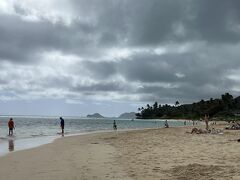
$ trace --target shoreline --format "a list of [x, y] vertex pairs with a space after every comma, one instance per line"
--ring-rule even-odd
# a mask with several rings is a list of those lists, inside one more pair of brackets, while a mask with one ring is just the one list
[[[191, 134], [187, 133], [193, 128], [191, 127], [183, 127], [161, 128], [118, 131], [71, 136], [57, 139], [52, 143], [35, 148], [15, 152], [1, 157], [0, 166], [0, 178], [12, 180], [14, 179], [23, 180], [33, 179], [37, 180], [46, 179], [44, 180], [63, 179], [73, 180], [76, 179], [101, 179], [105, 180], [116, 179], [124, 179], [128, 180], [133, 179], [138, 179], [142, 180], [146, 179], [153, 180], [158, 179], [171, 180], [180, 179], [207, 180], [240, 179], [240, 173], [237, 169], [240, 163], [239, 150], [240, 152], [240, 144], [233, 140], [240, 137], [240, 131], [225, 131], [223, 135], [215, 134]], [[212, 127], [220, 128], [224, 127], [224, 124]], [[14, 169], [14, 173], [8, 173], [10, 169]], [[195, 127], [205, 127], [200, 125]]]
[[[94, 134], [100, 135], [106, 133], [112, 133], [116, 132], [116, 131], [112, 130], [100, 130], [98, 131], [92, 131], [80, 133], [72, 134], [68, 134], [63, 136], [59, 133], [58, 135], [52, 136], [32, 137], [20, 139], [13, 139], [15, 138], [10, 136], [6, 138], [5, 138], [0, 141], [0, 145], [5, 148], [2, 148], [0, 150], [0, 158], [9, 154], [21, 151], [23, 151], [38, 148], [45, 145], [53, 143], [57, 140], [62, 138], [75, 137]], [[158, 129], [163, 127], [159, 127], [157, 128], [152, 128], [132, 129], [123, 129], [117, 130], [118, 133], [119, 132], [134, 131], [143, 130]]]
[[[0, 149], [0, 157], [8, 155], [10, 153], [36, 148], [43, 146], [47, 144], [54, 143], [55, 140], [63, 138], [61, 133], [57, 133], [56, 135], [45, 136], [33, 137], [24, 138], [20, 139], [16, 139], [15, 137], [8, 136], [5, 138], [0, 140], [0, 145], [4, 147]], [[92, 134], [112, 133], [116, 131], [114, 130], [97, 130], [95, 131], [89, 131], [78, 133], [68, 134], [64, 134], [64, 137], [71, 137]], [[146, 130], [164, 129], [164, 127], [158, 126], [159, 127], [144, 128], [140, 128], [118, 129], [117, 132], [137, 131]], [[174, 126], [170, 128], [181, 127], [185, 127], [189, 126], [191, 127], [193, 125], [188, 125], [184, 126]], [[175, 120], [173, 119], [168, 121], [178, 121], [180, 120]], [[165, 121], [163, 120], [158, 120], [161, 121]]]

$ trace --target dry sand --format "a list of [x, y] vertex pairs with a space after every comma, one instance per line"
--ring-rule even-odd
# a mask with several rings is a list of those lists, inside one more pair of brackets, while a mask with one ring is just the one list
[[143, 130], [123, 132], [103, 133], [94, 134], [63, 138], [57, 140], [53, 143], [33, 149], [15, 152], [11, 153], [6, 156], [0, 158], [0, 180], [83, 180], [99, 180], [122, 179], [157, 180], [162, 179], [185, 180], [225, 180], [240, 179], [240, 173], [239, 169], [240, 163], [240, 143], [234, 140], [240, 138], [240, 131], [224, 131], [224, 135], [202, 134], [190, 134], [185, 132], [192, 130], [190, 126], [189, 128], [177, 128], [161, 129]]

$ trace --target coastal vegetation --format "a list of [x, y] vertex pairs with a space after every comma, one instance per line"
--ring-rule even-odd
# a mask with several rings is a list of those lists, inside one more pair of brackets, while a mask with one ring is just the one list
[[235, 98], [230, 94], [226, 93], [221, 96], [221, 98], [217, 99], [210, 98], [209, 100], [204, 100], [202, 99], [201, 101], [190, 104], [183, 104], [181, 105], [179, 101], [176, 101], [173, 106], [168, 104], [162, 105], [157, 102], [155, 102], [152, 106], [148, 104], [144, 107], [138, 108], [138, 113], [136, 113], [136, 117], [139, 119], [153, 119], [157, 118], [186, 119], [198, 119], [202, 118], [205, 114], [209, 114], [210, 118], [221, 119], [240, 119], [240, 96]]

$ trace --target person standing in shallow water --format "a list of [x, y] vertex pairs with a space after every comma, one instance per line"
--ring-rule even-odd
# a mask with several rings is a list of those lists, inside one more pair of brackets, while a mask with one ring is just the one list
[[116, 121], [114, 119], [113, 125], [113, 129], [116, 130], [117, 130], [117, 128]]
[[9, 121], [8, 121], [9, 135], [10, 136], [12, 136], [13, 135], [14, 123], [13, 119], [11, 117]]
[[63, 118], [61, 116], [60, 118], [61, 122], [60, 120], [60, 126], [62, 130], [62, 134], [64, 134], [64, 129], [65, 123]]
[[164, 126], [166, 127], [164, 128], [169, 128], [169, 125], [167, 120], [166, 119]]

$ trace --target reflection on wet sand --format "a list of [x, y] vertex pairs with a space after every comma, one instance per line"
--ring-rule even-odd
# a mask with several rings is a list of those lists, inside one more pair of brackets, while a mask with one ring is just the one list
[[14, 140], [13, 139], [9, 139], [8, 141], [9, 145], [9, 149], [8, 147], [9, 151], [10, 152], [14, 151]]

